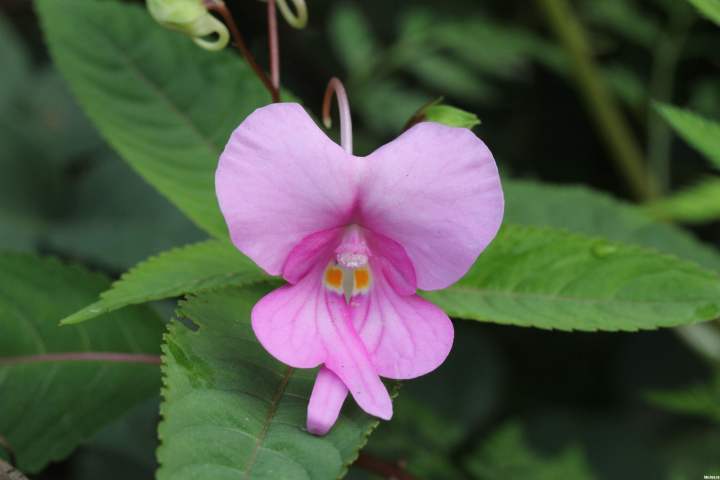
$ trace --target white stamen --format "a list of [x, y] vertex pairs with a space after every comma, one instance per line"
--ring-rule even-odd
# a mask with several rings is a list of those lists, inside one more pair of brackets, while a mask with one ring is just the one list
[[339, 264], [344, 267], [348, 269], [353, 269], [361, 267], [367, 265], [368, 261], [368, 256], [364, 253], [354, 252], [348, 251], [350, 252], [342, 252], [338, 253], [336, 257]]

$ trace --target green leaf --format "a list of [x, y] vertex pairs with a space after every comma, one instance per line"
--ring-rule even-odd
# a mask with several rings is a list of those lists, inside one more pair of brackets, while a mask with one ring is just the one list
[[124, 3], [87, 0], [39, 0], [36, 5], [53, 58], [85, 110], [107, 140], [135, 169], [201, 227], [216, 237], [227, 237], [226, 227], [216, 203], [213, 178], [218, 157], [230, 133], [250, 112], [268, 102], [268, 94], [241, 59], [229, 51], [210, 53], [196, 47], [190, 39], [158, 27], [143, 7]]
[[620, 64], [603, 65], [602, 72], [605, 81], [610, 89], [624, 102], [632, 107], [645, 109], [648, 95], [646, 88], [645, 81], [640, 75], [629, 68]]
[[8, 440], [17, 454], [20, 469], [31, 473], [39, 471], [48, 463], [65, 457], [79, 444], [141, 400], [153, 395], [159, 387], [159, 370], [156, 365], [137, 363], [103, 362], [48, 358], [46, 354], [89, 352], [113, 352], [147, 354], [158, 354], [163, 322], [151, 311], [144, 308], [135, 308], [107, 316], [92, 325], [61, 329], [57, 324], [58, 319], [86, 304], [110, 284], [105, 278], [74, 267], [65, 266], [54, 260], [16, 254], [0, 255], [0, 392], [0, 431]]
[[152, 254], [188, 243], [203, 240], [208, 237], [154, 189], [144, 181], [115, 155], [108, 155], [98, 159], [72, 186], [73, 199], [72, 206], [61, 216], [52, 222], [45, 242], [58, 251], [102, 265], [106, 265], [117, 271], [123, 271]]
[[298, 370], [285, 366], [269, 356], [257, 341], [250, 326], [250, 309], [267, 289], [257, 288], [230, 288], [199, 295], [182, 304], [179, 314], [199, 326], [196, 332], [177, 322], [172, 322], [163, 347], [164, 401], [161, 407], [163, 420], [159, 428], [160, 439], [158, 480], [210, 478], [218, 480], [240, 478], [277, 480], [340, 478], [379, 421], [365, 414], [349, 400], [335, 426], [327, 436], [315, 437], [305, 431], [307, 402], [315, 377], [315, 370]]
[[560, 330], [609, 331], [620, 330], [631, 331], [683, 325], [720, 317], [720, 277], [691, 263], [650, 250], [547, 228], [506, 226], [463, 279], [448, 289], [423, 294], [452, 316], [500, 323]]
[[157, 467], [155, 452], [158, 446], [157, 433], [157, 426], [159, 419], [159, 388], [156, 396], [147, 400], [126, 413], [122, 418], [108, 425], [86, 442], [72, 457], [67, 478], [74, 480], [112, 480], [151, 479]]
[[661, 34], [658, 21], [653, 19], [649, 13], [641, 10], [634, 2], [628, 2], [624, 0], [606, 0], [601, 2], [584, 2], [585, 14], [593, 24], [603, 27], [644, 48], [653, 49]]
[[673, 435], [673, 442], [665, 447], [660, 454], [666, 461], [665, 471], [669, 480], [691, 480], [712, 478], [720, 469], [720, 456], [718, 456], [718, 445], [720, 445], [720, 433], [717, 428], [712, 430], [702, 431], [698, 429], [688, 434], [680, 435]]
[[687, 0], [696, 7], [701, 14], [718, 25], [720, 25], [720, 0]]
[[466, 462], [466, 466], [474, 478], [482, 480], [496, 480], [530, 478], [536, 480], [552, 480], [559, 479], [590, 480], [594, 477], [582, 451], [577, 447], [570, 447], [551, 457], [542, 456], [532, 450], [525, 440], [522, 429], [518, 424], [511, 423], [506, 425], [497, 431], [479, 448], [469, 456]]
[[27, 79], [29, 71], [29, 56], [24, 46], [4, 14], [0, 13], [0, 59], [2, 59], [3, 73], [0, 77], [0, 112], [4, 109], [7, 103], [13, 99], [13, 94]]
[[362, 78], [370, 73], [378, 60], [379, 47], [368, 20], [355, 3], [341, 2], [335, 7], [330, 18], [328, 28], [333, 40], [331, 44], [335, 50], [338, 58], [344, 65], [351, 76]]
[[687, 110], [677, 108], [667, 104], [656, 103], [656, 107], [658, 111], [680, 136], [692, 146], [702, 153], [713, 165], [716, 169], [720, 169], [720, 123], [708, 119]]
[[[418, 91], [405, 86], [395, 80], [379, 80], [353, 91], [354, 98], [356, 98], [356, 112], [363, 117], [365, 123], [374, 131], [384, 135], [396, 135], [421, 106], [427, 103], [430, 98]], [[364, 149], [368, 153], [377, 148], [376, 139]]]
[[0, 113], [0, 142], [6, 150], [0, 157], [0, 168], [4, 173], [0, 177], [0, 248], [35, 250], [37, 246], [118, 270], [124, 270], [138, 261], [156, 252], [182, 244], [200, 240], [206, 237], [188, 219], [109, 150], [75, 102], [59, 74], [51, 69], [37, 71], [16, 91], [12, 107]]
[[677, 413], [698, 416], [708, 418], [716, 422], [720, 423], [720, 372], [716, 372], [714, 380], [707, 384], [702, 384], [674, 390], [649, 392], [646, 396], [649, 402], [664, 409]]
[[647, 208], [649, 214], [661, 220], [682, 222], [691, 224], [708, 222], [720, 219], [720, 178], [711, 178], [703, 181], [694, 186], [683, 189], [678, 192], [649, 204]]
[[655, 249], [697, 262], [699, 264], [720, 271], [720, 256], [717, 251], [697, 240], [682, 228], [657, 222], [640, 207], [616, 199], [605, 193], [581, 186], [569, 186], [513, 180], [507, 181], [503, 183], [506, 199], [505, 220], [510, 223], [537, 226], [547, 226], [564, 229], [593, 236], [601, 236], [612, 241], [639, 245]]
[[466, 15], [455, 18], [450, 17], [444, 18], [436, 11], [423, 8], [412, 8], [400, 18], [400, 44], [405, 46], [405, 61], [409, 64], [425, 56], [427, 52], [447, 51], [454, 57], [483, 75], [502, 78], [518, 77], [533, 58], [559, 52], [558, 48], [538, 35], [525, 29], [504, 25], [483, 15]]
[[493, 87], [475, 74], [464, 64], [445, 55], [427, 53], [406, 66], [408, 70], [433, 89], [442, 93], [472, 100], [486, 100], [492, 98], [496, 93]]
[[61, 324], [73, 324], [82, 322], [129, 305], [138, 304], [230, 285], [243, 285], [270, 279], [254, 263], [235, 249], [229, 242], [217, 240], [209, 240], [203, 242], [167, 251], [138, 264], [124, 275], [107, 290], [102, 293], [99, 300], [68, 316], [62, 320]]

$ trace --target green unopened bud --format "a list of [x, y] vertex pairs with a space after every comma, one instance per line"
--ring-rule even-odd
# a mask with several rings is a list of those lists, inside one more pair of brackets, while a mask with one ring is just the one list
[[288, 24], [297, 29], [303, 29], [307, 25], [308, 15], [307, 7], [304, 0], [292, 0], [296, 13], [293, 12], [288, 5], [286, 0], [276, 0], [276, 4], [282, 15], [288, 23]]
[[[202, 0], [147, 0], [147, 6], [150, 13], [155, 20], [164, 27], [183, 33], [191, 37], [196, 44], [205, 49], [214, 51], [223, 49], [229, 43], [229, 33], [227, 27], [219, 20], [209, 13]], [[218, 36], [213, 41], [205, 38], [211, 35]]]
[[476, 115], [448, 105], [434, 104], [424, 108], [423, 115], [425, 120], [440, 123], [448, 126], [466, 128], [470, 129], [481, 123]]

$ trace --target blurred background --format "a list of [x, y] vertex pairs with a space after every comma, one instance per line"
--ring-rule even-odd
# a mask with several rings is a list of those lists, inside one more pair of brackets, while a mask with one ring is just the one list
[[[401, 466], [417, 478], [660, 479], [699, 479], [720, 470], [720, 376], [712, 365], [670, 331], [630, 333], [563, 333], [457, 321], [456, 347], [439, 372], [402, 386], [393, 422], [382, 424], [371, 438], [361, 463], [378, 460]], [[318, 115], [326, 81], [335, 74], [345, 82], [353, 109], [356, 153], [364, 154], [396, 136], [419, 107], [443, 95], [447, 103], [477, 114], [483, 124], [473, 129], [492, 149], [505, 178], [588, 186], [629, 202], [635, 199], [578, 88], [567, 46], [559, 42], [540, 2], [495, 0], [399, 1], [337, 1], [309, 0], [310, 25], [300, 32], [281, 23], [282, 82]], [[30, 0], [0, 0], [0, 249], [56, 255], [117, 276], [140, 260], [165, 249], [201, 239], [205, 236], [111, 151], [80, 110], [49, 58]], [[712, 170], [706, 159], [678, 139], [652, 106], [655, 100], [686, 107], [713, 119], [720, 119], [720, 31], [682, 0], [578, 0], [570, 3], [592, 46], [599, 79], [627, 122], [627, 132], [638, 146], [661, 195], [705, 182]], [[152, 479], [158, 400], [152, 400], [107, 429], [65, 461], [34, 478], [46, 479]], [[229, 1], [250, 46], [262, 65], [267, 65], [264, 3], [256, 1]], [[684, 228], [710, 246], [717, 246], [720, 236], [716, 215], [705, 213], [700, 220], [684, 218]], [[556, 215], [586, 215], [573, 210], [569, 200], [558, 204]], [[530, 206], [514, 204], [513, 216], [536, 215]], [[369, 478], [364, 469], [353, 467], [348, 478]], [[686, 396], [681, 409], [668, 392]], [[595, 219], [589, 213], [586, 222], [615, 222], [613, 218]], [[720, 209], [709, 202], [703, 212]]]

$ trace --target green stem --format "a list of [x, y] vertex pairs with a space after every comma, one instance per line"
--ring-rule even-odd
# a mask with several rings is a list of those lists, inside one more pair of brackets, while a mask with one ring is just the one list
[[[650, 95], [653, 100], [664, 102], [671, 102], [674, 88], [675, 72], [684, 43], [686, 34], [692, 23], [693, 17], [685, 11], [674, 16], [670, 30], [660, 41], [654, 53], [650, 87]], [[648, 155], [649, 163], [658, 180], [661, 192], [668, 191], [670, 184], [670, 150], [672, 139], [672, 132], [667, 122], [662, 119], [655, 110], [651, 108], [648, 113]]]
[[626, 180], [634, 196], [640, 200], [649, 200], [658, 196], [659, 190], [655, 178], [650, 175], [645, 165], [642, 153], [615, 99], [610, 93], [602, 78], [601, 72], [593, 60], [590, 45], [583, 27], [574, 14], [567, 0], [537, 0], [545, 13], [551, 27], [570, 57], [576, 78], [577, 84], [583, 99], [619, 170]]

